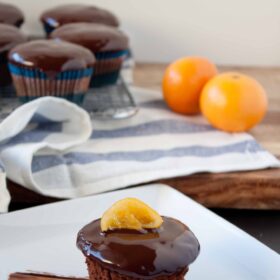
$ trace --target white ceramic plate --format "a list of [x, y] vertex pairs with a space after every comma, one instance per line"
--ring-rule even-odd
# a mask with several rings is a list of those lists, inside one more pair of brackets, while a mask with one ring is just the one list
[[150, 185], [141, 187], [124, 190], [68, 201], [37, 207], [0, 216], [0, 279], [6, 280], [9, 273], [30, 270], [68, 276], [86, 276], [87, 274], [84, 258], [75, 245], [76, 235], [79, 229], [90, 221], [99, 217], [115, 201], [125, 197], [137, 197], [149, 204], [161, 214], [177, 218], [189, 225], [200, 241], [201, 247], [201, 253], [195, 263], [190, 266], [190, 270], [187, 276], [187, 280], [257, 280], [264, 279], [271, 280], [280, 279], [280, 256], [276, 253], [244, 232], [185, 196], [169, 187], [162, 185]]

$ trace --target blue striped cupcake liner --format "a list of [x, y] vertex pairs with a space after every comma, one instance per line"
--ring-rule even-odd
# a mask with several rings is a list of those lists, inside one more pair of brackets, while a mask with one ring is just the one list
[[18, 28], [20, 28], [24, 22], [24, 20], [22, 19], [20, 20], [18, 20], [14, 25]]
[[119, 51], [102, 52], [95, 53], [96, 58], [97, 60], [108, 59], [112, 59], [117, 58], [124, 57], [124, 60], [129, 53], [129, 50], [121, 50]]
[[7, 64], [7, 60], [8, 52], [7, 50], [0, 52], [0, 64], [5, 64], [3, 63]]
[[90, 84], [90, 88], [97, 88], [110, 85], [115, 85], [118, 80], [120, 74], [120, 70], [112, 72], [108, 73], [105, 73], [101, 75], [93, 76], [91, 79]]
[[115, 84], [117, 82], [120, 72], [123, 63], [129, 53], [129, 50], [120, 50], [122, 51], [118, 51], [104, 52], [94, 53], [94, 54], [96, 58], [95, 70], [92, 77], [90, 84], [91, 89], [92, 88]]
[[46, 23], [43, 23], [43, 28], [48, 38], [48, 36], [49, 36], [51, 32], [55, 30], [55, 27], [53, 27], [50, 25]]
[[7, 59], [8, 51], [5, 51], [0, 53], [0, 82], [1, 96], [5, 95], [3, 91], [5, 90], [3, 89], [12, 85], [12, 80], [8, 67], [8, 61]]
[[64, 98], [80, 105], [83, 101], [84, 96], [88, 89], [93, 70], [92, 68], [83, 69], [79, 70], [72, 70], [60, 72], [57, 76], [53, 78], [49, 78], [46, 73], [38, 69], [31, 69], [13, 64], [9, 62], [9, 67], [13, 80], [17, 95], [22, 102], [27, 102], [43, 96], [52, 96]]

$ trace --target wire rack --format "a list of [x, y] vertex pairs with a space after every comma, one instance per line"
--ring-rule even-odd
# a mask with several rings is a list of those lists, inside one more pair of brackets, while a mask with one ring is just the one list
[[[138, 110], [131, 92], [128, 87], [124, 81], [121, 77], [116, 85], [99, 88], [95, 88], [91, 89], [86, 93], [84, 101], [81, 106], [90, 114], [91, 118], [105, 119], [119, 119], [128, 118], [136, 114]], [[0, 99], [0, 121], [6, 117], [15, 109], [21, 105], [16, 96], [15, 90], [12, 86], [0, 89], [1, 98]]]
[[121, 119], [130, 117], [136, 114], [138, 110], [132, 95], [128, 87], [121, 77], [116, 85], [99, 88], [90, 89], [89, 93], [86, 96], [82, 107], [88, 111], [92, 117], [106, 119]]
[[[125, 81], [128, 80], [132, 80], [130, 78], [134, 64], [132, 51], [130, 49], [128, 55], [123, 65], [120, 77], [116, 85], [99, 88], [90, 89], [85, 96], [85, 100], [81, 106], [90, 114], [91, 118], [106, 119], [122, 119], [131, 117], [136, 114], [138, 110], [131, 92]], [[12, 112], [16, 108], [21, 105], [16, 96], [15, 90], [13, 86], [9, 86], [4, 88], [0, 88], [0, 121]], [[43, 39], [43, 36], [30, 36], [29, 40]], [[126, 80], [122, 77], [128, 78]]]

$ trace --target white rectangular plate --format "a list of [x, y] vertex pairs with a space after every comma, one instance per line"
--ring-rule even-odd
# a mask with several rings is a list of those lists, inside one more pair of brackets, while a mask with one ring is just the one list
[[276, 253], [244, 232], [182, 194], [169, 187], [162, 185], [151, 185], [146, 186], [113, 192], [74, 200], [56, 203], [2, 215], [0, 217], [0, 279], [6, 280], [9, 274], [13, 272], [22, 272], [30, 270], [40, 272], [45, 272], [67, 276], [86, 276], [87, 272], [83, 255], [75, 246], [76, 235], [80, 228], [89, 222], [101, 216], [104, 211], [115, 201], [125, 197], [136, 197], [143, 200], [157, 210], [160, 214], [176, 218], [187, 224], [197, 236], [201, 244], [201, 253], [195, 263], [190, 266], [190, 270], [187, 275], [187, 280], [202, 280], [206, 279], [221, 280], [266, 280], [280, 279], [280, 256]]

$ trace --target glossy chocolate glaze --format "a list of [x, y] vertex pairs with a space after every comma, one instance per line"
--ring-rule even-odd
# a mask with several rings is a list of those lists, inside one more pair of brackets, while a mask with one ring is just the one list
[[0, 23], [3, 23], [18, 26], [16, 27], [20, 27], [24, 21], [24, 16], [21, 10], [14, 6], [6, 3], [0, 3]]
[[62, 26], [52, 32], [50, 36], [52, 38], [56, 38], [81, 45], [89, 49], [93, 52], [98, 52], [115, 51], [128, 49], [128, 37], [121, 31], [113, 27], [101, 24], [91, 23], [75, 23]]
[[172, 218], [163, 217], [163, 225], [158, 229], [138, 231], [125, 229], [110, 231], [105, 233], [101, 232], [100, 225], [100, 218], [85, 226], [78, 234], [77, 241], [78, 248], [82, 251], [85, 256], [97, 261], [104, 267], [128, 276], [143, 279], [149, 279], [163, 275], [169, 275], [180, 272], [191, 264], [197, 257], [200, 250], [200, 246], [198, 241], [188, 227], [179, 221]]
[[19, 44], [27, 41], [27, 37], [17, 28], [13, 26], [5, 24], [1, 24], [0, 22], [0, 53], [10, 50], [10, 49]]
[[84, 69], [93, 66], [95, 62], [95, 58], [93, 54], [87, 49], [81, 46], [74, 44], [62, 41], [54, 40], [35, 40], [19, 45], [11, 50], [9, 53], [9, 61], [16, 65], [22, 66], [33, 69], [36, 68], [42, 70], [50, 76], [54, 76], [61, 71], [74, 70]]
[[61, 5], [46, 11], [41, 15], [41, 21], [55, 28], [65, 24], [77, 22], [89, 22], [100, 23], [112, 26], [119, 26], [119, 22], [116, 16], [110, 12], [106, 10], [90, 5], [77, 4], [71, 4], [67, 5]]
[[13, 83], [12, 82], [11, 76], [8, 67], [8, 52], [14, 47], [19, 44], [23, 43], [27, 41], [27, 38], [17, 27], [10, 25], [0, 23], [0, 87], [8, 86]]

